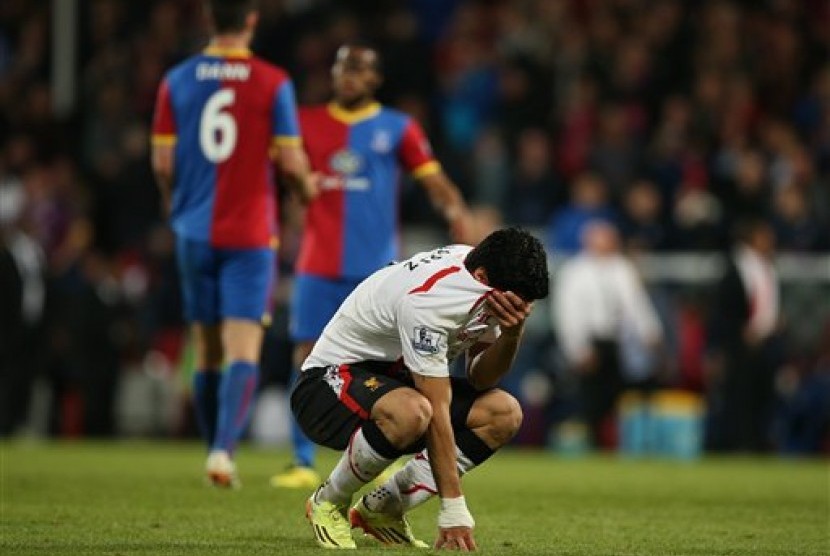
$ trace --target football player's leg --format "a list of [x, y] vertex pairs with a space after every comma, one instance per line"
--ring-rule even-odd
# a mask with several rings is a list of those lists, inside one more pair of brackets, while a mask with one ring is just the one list
[[269, 249], [226, 250], [222, 266], [220, 289], [220, 298], [222, 317], [222, 341], [226, 364], [223, 373], [219, 393], [219, 411], [214, 450], [232, 454], [247, 425], [258, 379], [260, 354], [263, 335], [261, 322], [267, 311], [273, 276], [274, 253]]
[[[396, 388], [383, 395], [371, 409], [370, 419], [364, 422], [352, 437], [343, 455], [320, 491], [322, 497], [339, 504], [349, 504], [353, 494], [378, 475], [399, 457], [404, 454], [406, 449], [420, 439], [425, 432], [431, 418], [431, 407], [425, 397], [412, 388]], [[369, 389], [363, 385], [357, 385], [356, 388]]]
[[203, 438], [209, 450], [214, 442], [218, 410], [218, 394], [223, 360], [220, 329], [219, 325], [209, 325], [198, 323], [193, 323], [190, 328], [194, 351], [195, 368], [192, 379], [192, 389], [193, 401], [198, 424]]
[[205, 243], [178, 237], [176, 243], [176, 253], [182, 289], [184, 315], [185, 319], [190, 325], [190, 340], [193, 344], [195, 363], [192, 386], [193, 400], [197, 421], [200, 431], [208, 449], [212, 446], [215, 434], [218, 405], [218, 393], [223, 357], [219, 324], [218, 286], [214, 262], [215, 252]]
[[346, 516], [353, 494], [402, 454], [401, 449], [422, 435], [430, 419], [428, 404], [421, 395], [393, 379], [345, 365], [339, 368], [335, 367], [312, 369], [305, 372], [292, 392], [291, 402], [292, 410], [298, 422], [315, 442], [344, 452], [331, 474], [307, 501], [306, 512], [312, 525], [317, 543], [328, 548], [354, 548], [350, 524]]
[[[519, 429], [522, 419], [522, 412], [517, 400], [505, 391], [494, 389], [477, 395], [470, 387], [454, 383], [452, 413], [457, 451], [457, 463], [459, 474], [465, 474], [484, 462], [498, 449], [510, 441]], [[413, 458], [385, 484], [364, 496], [363, 501], [371, 510], [390, 515], [402, 515], [425, 502], [438, 492], [428, 460], [428, 453], [424, 450]]]
[[[303, 363], [310, 353], [316, 341], [322, 334], [324, 328], [356, 284], [347, 280], [334, 280], [300, 273], [295, 278], [292, 294], [290, 312], [291, 316], [290, 329], [291, 338], [295, 345], [293, 356], [292, 385], [296, 382]], [[289, 416], [291, 423], [291, 436], [294, 460], [286, 470], [273, 476], [271, 480], [272, 486], [283, 488], [313, 488], [320, 483], [320, 477], [314, 469], [316, 446], [303, 432], [293, 416]]]
[[[294, 459], [287, 469], [271, 477], [271, 486], [282, 488], [311, 489], [319, 485], [321, 478], [314, 469], [314, 464], [316, 449], [315, 444], [306, 436], [293, 416], [289, 414], [291, 437]], [[292, 389], [298, 379], [302, 363], [308, 356], [313, 346], [313, 341], [299, 341], [295, 346], [293, 356], [293, 364], [291, 382]]]

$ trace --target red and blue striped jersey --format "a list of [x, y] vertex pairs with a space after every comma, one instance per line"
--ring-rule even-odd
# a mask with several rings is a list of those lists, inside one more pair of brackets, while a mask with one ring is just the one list
[[303, 140], [312, 170], [321, 174], [321, 193], [308, 207], [303, 238], [296, 268], [298, 272], [329, 278], [363, 279], [398, 256], [399, 185], [402, 169], [418, 178], [440, 171], [440, 167], [433, 157], [430, 146], [420, 126], [411, 118], [398, 111], [375, 104], [357, 112], [347, 112], [332, 104], [300, 109], [299, 117]]
[[172, 225], [177, 234], [191, 239], [209, 242], [214, 247], [239, 248], [264, 247], [273, 244], [277, 229], [277, 210], [269, 152], [274, 144], [299, 145], [300, 140], [293, 86], [287, 74], [281, 69], [253, 56], [248, 50], [208, 48], [203, 53], [189, 58], [169, 71], [159, 87], [153, 125], [153, 144], [175, 145]]

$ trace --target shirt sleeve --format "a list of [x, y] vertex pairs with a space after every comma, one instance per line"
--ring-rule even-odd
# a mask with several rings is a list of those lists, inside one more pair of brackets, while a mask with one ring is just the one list
[[175, 144], [177, 138], [174, 114], [168, 80], [165, 78], [161, 83], [158, 89], [152, 127], [152, 145], [171, 145]]
[[449, 368], [447, 355], [448, 345], [448, 340], [446, 332], [442, 327], [436, 325], [434, 312], [415, 307], [410, 297], [405, 297], [398, 306], [398, 328], [402, 349], [403, 360], [406, 367], [412, 372], [419, 375], [433, 377], [449, 377]]
[[434, 158], [431, 147], [420, 125], [415, 121], [410, 119], [407, 124], [402, 137], [399, 147], [399, 155], [401, 162], [405, 168], [416, 179], [440, 172], [441, 166]]
[[273, 140], [275, 144], [282, 146], [301, 146], [301, 138], [298, 120], [296, 99], [293, 85], [290, 80], [286, 79], [283, 83], [279, 85], [275, 93], [274, 103], [272, 117]]

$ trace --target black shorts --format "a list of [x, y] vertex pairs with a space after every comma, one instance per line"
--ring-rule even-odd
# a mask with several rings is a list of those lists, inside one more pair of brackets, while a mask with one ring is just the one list
[[[293, 414], [304, 433], [315, 443], [337, 450], [345, 449], [354, 431], [368, 420], [373, 406], [382, 396], [398, 388], [414, 386], [403, 378], [394, 378], [379, 371], [389, 369], [390, 363], [380, 362], [361, 362], [347, 365], [314, 368], [303, 371], [292, 392], [290, 401]], [[470, 410], [476, 399], [485, 392], [476, 390], [465, 380], [451, 377], [452, 395], [450, 410], [453, 428], [465, 427]], [[424, 448], [425, 444], [423, 439], [406, 450], [414, 453]]]

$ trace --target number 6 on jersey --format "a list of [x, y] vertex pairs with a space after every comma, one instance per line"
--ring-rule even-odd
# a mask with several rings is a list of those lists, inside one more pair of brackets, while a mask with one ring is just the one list
[[230, 113], [223, 111], [235, 102], [235, 91], [231, 89], [221, 89], [210, 96], [204, 107], [200, 120], [199, 139], [201, 148], [207, 160], [213, 163], [220, 163], [228, 159], [232, 154], [236, 144], [238, 134], [236, 121]]

